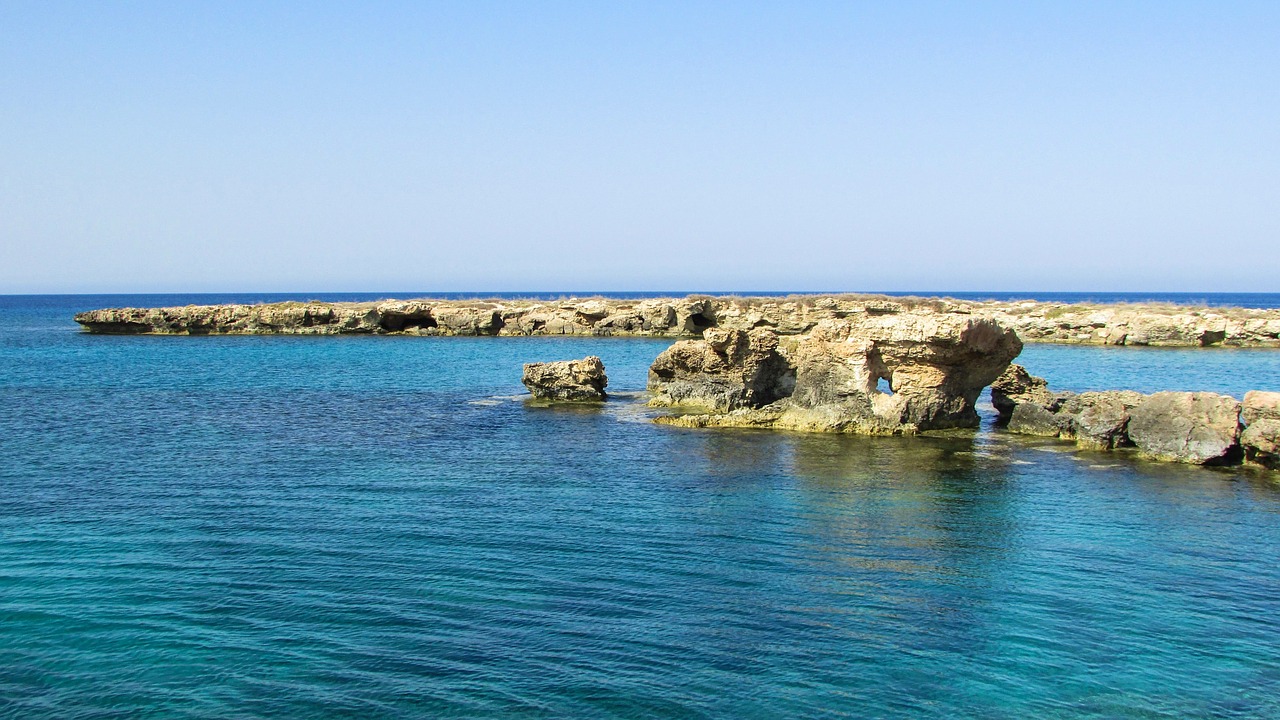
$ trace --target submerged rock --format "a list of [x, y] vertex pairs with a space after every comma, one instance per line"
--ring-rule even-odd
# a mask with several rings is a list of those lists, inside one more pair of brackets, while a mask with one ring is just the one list
[[1244, 396], [1241, 412], [1241, 421], [1244, 426], [1240, 439], [1246, 462], [1274, 470], [1280, 470], [1280, 392], [1251, 391]]
[[522, 382], [535, 398], [566, 401], [604, 400], [607, 379], [603, 362], [597, 356], [589, 356], [579, 360], [560, 361], [541, 363], [528, 363], [523, 366]]
[[662, 418], [665, 423], [699, 427], [771, 427], [797, 430], [870, 434], [909, 434], [943, 428], [977, 426], [979, 418], [973, 405], [984, 387], [998, 376], [1023, 347], [1014, 333], [989, 319], [963, 314], [889, 308], [883, 313], [864, 313], [855, 318], [820, 321], [808, 335], [779, 339], [764, 327], [747, 334], [712, 334], [707, 340], [682, 342], [658, 358], [650, 372], [650, 387], [657, 405], [690, 404], [715, 412]]

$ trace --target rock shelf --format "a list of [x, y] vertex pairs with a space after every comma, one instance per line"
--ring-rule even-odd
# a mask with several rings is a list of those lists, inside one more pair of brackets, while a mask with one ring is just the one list
[[109, 334], [390, 334], [436, 336], [494, 336], [561, 335], [698, 337], [708, 328], [747, 331], [765, 327], [782, 336], [807, 334], [824, 321], [920, 312], [947, 315], [980, 315], [1016, 332], [1023, 342], [1105, 345], [1280, 347], [1280, 310], [1181, 306], [1160, 304], [1068, 304], [1027, 301], [985, 301], [867, 295], [807, 295], [768, 297], [716, 297], [695, 295], [682, 298], [625, 299], [603, 298], [572, 298], [559, 301], [529, 300], [392, 300], [365, 303], [291, 302], [265, 304], [103, 309], [76, 314], [75, 319], [87, 332]]

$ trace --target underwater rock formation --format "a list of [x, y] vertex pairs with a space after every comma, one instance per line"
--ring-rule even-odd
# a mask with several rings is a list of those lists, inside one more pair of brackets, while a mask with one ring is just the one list
[[712, 412], [666, 416], [660, 422], [691, 427], [766, 427], [810, 431], [870, 434], [910, 434], [943, 428], [976, 426], [980, 420], [973, 405], [984, 387], [997, 377], [1023, 347], [1015, 334], [992, 320], [959, 313], [942, 313], [929, 310], [884, 314], [865, 314], [856, 318], [821, 321], [807, 336], [779, 338], [771, 330], [757, 329], [748, 334], [713, 334], [710, 339], [679, 343], [660, 356], [651, 369], [649, 387], [655, 396], [652, 404]]
[[603, 362], [596, 356], [588, 356], [582, 359], [541, 363], [528, 363], [523, 366], [522, 382], [535, 398], [563, 401], [577, 401], [602, 400], [606, 398], [605, 389], [608, 383]]

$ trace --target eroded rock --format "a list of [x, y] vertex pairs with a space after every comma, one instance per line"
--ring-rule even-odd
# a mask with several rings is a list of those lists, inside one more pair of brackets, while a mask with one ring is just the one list
[[607, 381], [604, 364], [598, 356], [588, 356], [580, 360], [557, 361], [542, 363], [528, 363], [523, 366], [522, 382], [535, 398], [563, 401], [605, 400]]
[[1241, 421], [1244, 426], [1240, 438], [1246, 462], [1275, 470], [1280, 470], [1280, 392], [1251, 391], [1244, 396], [1241, 412]]
[[778, 337], [770, 330], [759, 329], [749, 332], [708, 328], [704, 332], [702, 340], [677, 342], [658, 356], [650, 367], [648, 387], [654, 394], [650, 404], [657, 406], [677, 406], [715, 412], [725, 412], [742, 408], [757, 408], [791, 394], [795, 386], [795, 370], [778, 351]]
[[1063, 403], [1060, 413], [1070, 418], [1060, 437], [1067, 439], [1074, 438], [1079, 445], [1093, 449], [1108, 450], [1133, 444], [1127, 432], [1132, 410], [1144, 401], [1144, 396], [1134, 391], [1113, 390], [1107, 391], [1085, 392], [1068, 399]]
[[997, 422], [1012, 433], [1074, 440], [1080, 445], [1095, 449], [1110, 449], [1130, 445], [1127, 430], [1130, 411], [1145, 399], [1143, 395], [1134, 391], [1055, 392], [1049, 390], [1047, 381], [1029, 374], [1022, 366], [1012, 365], [992, 385], [992, 401], [998, 412]]
[[1130, 411], [1128, 435], [1141, 454], [1152, 459], [1198, 464], [1227, 464], [1238, 461], [1243, 454], [1239, 444], [1241, 402], [1229, 396], [1203, 392], [1160, 392], [1150, 395]]
[[[998, 376], [1023, 347], [1015, 334], [991, 320], [958, 313], [887, 311], [883, 313], [863, 313], [853, 318], [820, 321], [807, 336], [785, 338], [777, 345], [776, 356], [736, 350], [744, 345], [740, 335], [703, 334], [708, 340], [680, 343], [659, 358], [650, 374], [650, 387], [660, 404], [670, 404], [666, 398], [707, 397], [726, 400], [708, 404], [716, 413], [667, 417], [664, 422], [695, 427], [772, 427], [798, 430], [871, 434], [913, 434], [924, 430], [976, 426], [979, 420], [974, 405], [983, 388]], [[748, 335], [761, 340], [762, 353], [773, 353], [774, 332], [759, 327]], [[752, 395], [742, 390], [756, 377], [764, 377], [770, 391]], [[773, 368], [768, 374], [756, 375], [762, 366]]]
[[287, 334], [396, 333], [430, 335], [535, 335], [568, 334], [662, 336], [697, 336], [710, 327], [747, 331], [767, 327], [782, 335], [807, 335], [822, 321], [931, 313], [946, 315], [967, 314], [991, 318], [1026, 341], [1118, 345], [1233, 346], [1280, 346], [1280, 309], [1213, 308], [1154, 304], [1121, 304], [1111, 305], [981, 301], [860, 295], [827, 295], [823, 296], [654, 298], [642, 300], [615, 298], [570, 298], [557, 302], [512, 299], [472, 300], [418, 299], [361, 303], [283, 302], [274, 304], [105, 309], [80, 313], [75, 318], [88, 332], [136, 334]]

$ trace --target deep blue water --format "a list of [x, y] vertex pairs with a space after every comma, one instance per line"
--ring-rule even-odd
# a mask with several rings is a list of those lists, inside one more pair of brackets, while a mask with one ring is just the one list
[[[0, 717], [708, 717], [1061, 717], [1280, 718], [1280, 485], [1257, 473], [1164, 465], [984, 432], [941, 438], [852, 438], [763, 432], [693, 431], [653, 425], [634, 397], [663, 341], [634, 339], [319, 337], [104, 337], [79, 334], [69, 314], [98, 305], [157, 304], [156, 296], [0, 298]], [[1280, 352], [1032, 346], [1019, 360], [1060, 388], [1280, 389]], [[602, 356], [619, 397], [597, 408], [538, 408], [520, 401], [520, 363], [590, 354]]]

